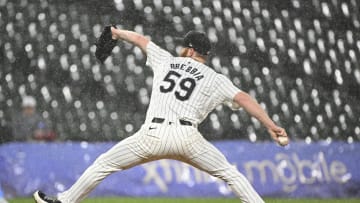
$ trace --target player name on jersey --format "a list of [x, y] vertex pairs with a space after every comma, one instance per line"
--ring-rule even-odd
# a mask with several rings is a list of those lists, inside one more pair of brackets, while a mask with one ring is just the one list
[[177, 70], [181, 70], [189, 73], [192, 74], [197, 81], [198, 81], [205, 77], [204, 76], [198, 69], [183, 63], [182, 64], [178, 63], [171, 63], [170, 65], [171, 69]]

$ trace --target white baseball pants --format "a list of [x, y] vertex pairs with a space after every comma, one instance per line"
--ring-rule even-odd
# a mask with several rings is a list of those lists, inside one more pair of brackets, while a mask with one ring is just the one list
[[162, 159], [173, 159], [185, 162], [193, 166], [225, 181], [231, 188], [237, 197], [241, 199], [243, 203], [262, 203], [264, 202], [248, 181], [236, 168], [230, 164], [222, 153], [206, 140], [202, 136], [197, 129], [191, 126], [183, 126], [179, 124], [171, 124], [173, 125], [151, 123], [149, 124], [144, 124], [139, 131], [132, 136], [121, 141], [106, 152], [98, 157], [94, 163], [87, 169], [70, 189], [58, 195], [58, 199], [63, 203], [77, 203], [84, 199], [105, 177], [115, 172], [131, 168], [131, 167], [151, 161]]

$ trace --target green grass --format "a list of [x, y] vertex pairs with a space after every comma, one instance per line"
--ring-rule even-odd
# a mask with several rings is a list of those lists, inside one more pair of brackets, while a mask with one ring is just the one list
[[[83, 203], [226, 203], [239, 203], [238, 199], [204, 199], [206, 198], [200, 199], [196, 199], [178, 198], [174, 199], [168, 198], [117, 198], [94, 198], [83, 201]], [[264, 199], [268, 203], [360, 203], [360, 199], [281, 199]], [[10, 200], [10, 203], [34, 203], [34, 200], [29, 198], [23, 199], [14, 199]]]

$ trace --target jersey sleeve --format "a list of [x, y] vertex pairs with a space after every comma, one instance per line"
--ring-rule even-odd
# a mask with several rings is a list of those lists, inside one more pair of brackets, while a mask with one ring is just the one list
[[147, 46], [146, 50], [147, 54], [147, 58], [146, 65], [150, 66], [151, 67], [153, 71], [158, 71], [161, 67], [164, 62], [169, 60], [172, 56], [173, 57], [169, 52], [156, 45], [156, 44], [151, 41], [150, 41]]
[[240, 106], [233, 101], [234, 98], [237, 93], [241, 92], [241, 90], [232, 83], [228, 78], [223, 75], [219, 74], [218, 78], [217, 79], [217, 93], [222, 103], [228, 106], [233, 110], [241, 108], [240, 107]]

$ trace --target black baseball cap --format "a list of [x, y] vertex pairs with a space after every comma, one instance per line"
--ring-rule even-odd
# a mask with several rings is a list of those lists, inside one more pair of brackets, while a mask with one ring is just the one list
[[209, 55], [211, 47], [211, 45], [210, 41], [206, 35], [205, 33], [196, 31], [190, 31], [182, 38], [177, 38], [180, 39], [182, 41], [182, 45], [185, 47], [193, 48], [194, 50], [203, 55]]

